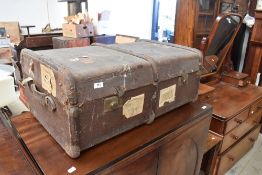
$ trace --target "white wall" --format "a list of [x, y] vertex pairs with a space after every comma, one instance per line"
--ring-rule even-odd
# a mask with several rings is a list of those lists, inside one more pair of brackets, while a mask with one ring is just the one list
[[110, 29], [110, 34], [122, 34], [141, 37], [139, 38], [150, 39], [151, 37], [152, 18], [153, 8], [153, 0], [89, 0], [89, 10], [90, 16], [96, 17], [96, 14], [103, 11], [103, 10], [107, 10], [111, 12], [110, 15], [110, 23], [109, 21]]
[[[64, 20], [63, 17], [67, 15], [67, 4], [65, 3], [57, 2], [57, 0], [0, 0], [1, 3], [0, 8], [0, 21], [17, 21], [22, 25], [35, 25], [36, 27], [31, 29], [32, 33], [39, 33], [45, 26], [45, 25], [49, 23], [48, 17], [48, 13], [49, 13], [50, 19], [50, 23], [52, 28], [61, 28], [62, 24]], [[47, 7], [47, 1], [48, 3], [48, 10]]]
[[[104, 10], [110, 11], [109, 34], [123, 34], [135, 36], [142, 38], [150, 39], [151, 37], [152, 14], [153, 6], [153, 0], [89, 0], [89, 12], [91, 17], [96, 18], [98, 13]], [[0, 3], [0, 21], [19, 21], [20, 25], [36, 25], [36, 28], [32, 29], [32, 33], [39, 33], [44, 26], [48, 23], [48, 12], [50, 19], [51, 27], [56, 28], [60, 27], [64, 21], [63, 17], [67, 15], [67, 4], [65, 3], [57, 2], [57, 0], [0, 0], [1, 1], [5, 1]], [[48, 10], [47, 7], [47, 1], [48, 3]]]

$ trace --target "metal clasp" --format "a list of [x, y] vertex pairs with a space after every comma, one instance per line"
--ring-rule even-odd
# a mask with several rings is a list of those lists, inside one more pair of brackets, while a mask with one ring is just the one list
[[111, 96], [113, 97], [109, 97], [104, 100], [104, 113], [116, 110], [117, 109], [120, 107], [121, 107], [120, 101], [118, 96]]
[[188, 83], [188, 75], [189, 74], [185, 73], [185, 71], [182, 71], [181, 74], [178, 79], [178, 85], [181, 85], [179, 86], [184, 85]]

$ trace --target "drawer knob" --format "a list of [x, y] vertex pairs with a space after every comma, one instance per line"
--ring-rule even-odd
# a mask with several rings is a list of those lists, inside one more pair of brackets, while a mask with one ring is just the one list
[[230, 161], [234, 161], [234, 157], [230, 155], [227, 155], [227, 157]]
[[238, 140], [239, 138], [239, 137], [233, 134], [231, 136], [234, 140]]
[[262, 105], [260, 103], [257, 107], [257, 109], [261, 109], [262, 107]]
[[258, 124], [259, 122], [255, 120], [253, 120], [253, 124]]
[[253, 138], [249, 138], [249, 141], [253, 143], [255, 142], [255, 139]]
[[242, 124], [244, 122], [242, 120], [235, 118], [234, 121], [239, 124]]

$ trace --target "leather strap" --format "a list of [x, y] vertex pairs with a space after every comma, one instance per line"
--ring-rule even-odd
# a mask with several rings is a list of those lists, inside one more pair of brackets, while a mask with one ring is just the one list
[[[142, 39], [140, 39], [135, 42], [137, 42], [141, 41], [150, 43], [154, 43], [155, 44], [167, 46], [175, 48], [183, 49], [197, 54], [201, 54], [202, 55], [201, 52], [198, 52], [197, 49], [195, 49], [184, 46], [171, 43], [161, 42], [156, 41], [152, 40]], [[203, 55], [202, 57], [201, 55], [199, 62], [200, 61], [201, 64], [203, 60]]]
[[158, 73], [156, 64], [153, 58], [142, 54], [139, 54], [129, 50], [120, 49], [120, 48], [111, 47], [111, 46], [98, 43], [95, 43], [91, 45], [103, 47], [109, 49], [113, 50], [127, 54], [140, 58], [150, 63], [153, 71], [153, 75], [154, 81], [156, 83], [156, 87], [159, 81], [159, 75]]
[[153, 58], [151, 57], [136, 53], [132, 52], [134, 51], [126, 50], [118, 48], [111, 47], [111, 46], [98, 43], [95, 43], [91, 45], [98, 46], [109, 49], [117, 51], [123, 53], [131, 55], [142, 59], [150, 63], [153, 72], [154, 84], [153, 84], [156, 88], [153, 100], [152, 107], [152, 112], [149, 116], [149, 119], [147, 123], [149, 124], [153, 122], [155, 118], [156, 102], [156, 95], [158, 91], [159, 76], [158, 73], [156, 64]]

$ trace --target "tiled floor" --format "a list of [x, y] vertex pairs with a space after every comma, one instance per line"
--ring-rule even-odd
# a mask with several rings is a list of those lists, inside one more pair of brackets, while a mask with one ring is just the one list
[[[258, 139], [254, 145], [254, 147], [231, 169], [225, 174], [228, 175], [262, 175], [262, 134], [260, 134]], [[21, 112], [29, 110], [19, 101], [21, 100], [18, 100], [9, 105], [9, 107], [14, 115], [20, 114]]]

